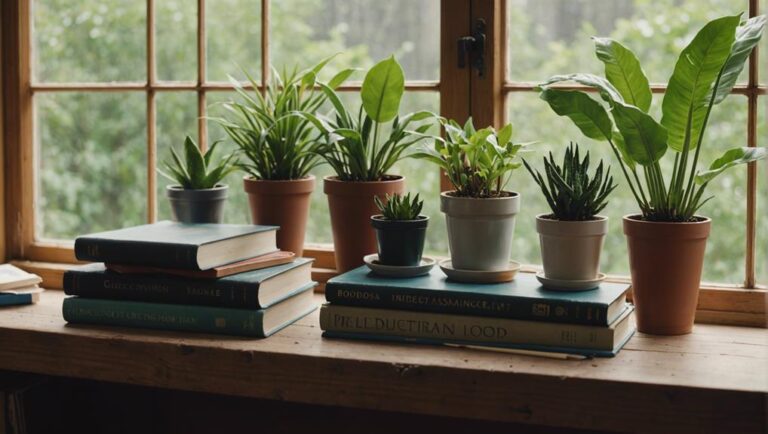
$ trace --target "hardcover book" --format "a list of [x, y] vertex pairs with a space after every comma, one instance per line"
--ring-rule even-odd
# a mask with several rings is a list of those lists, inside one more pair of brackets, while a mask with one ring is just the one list
[[194, 270], [205, 270], [255, 257], [276, 251], [276, 226], [220, 224], [188, 224], [166, 221], [156, 223], [126, 228], [78, 237], [75, 241], [75, 254], [78, 260]]
[[582, 325], [458, 315], [404, 311], [324, 304], [320, 312], [320, 324], [325, 337], [329, 337], [437, 344], [481, 345], [583, 354], [594, 356], [614, 356], [634, 333], [633, 308], [625, 304], [622, 314], [611, 324], [603, 327]]
[[375, 275], [364, 266], [330, 279], [326, 285], [326, 300], [332, 304], [430, 312], [459, 314], [603, 326], [613, 323], [624, 310], [628, 284], [602, 283], [598, 289], [578, 292], [566, 292], [545, 290], [532, 273], [519, 273], [513, 282], [493, 284], [471, 284], [452, 282], [436, 267], [427, 275], [410, 278], [388, 278]]
[[39, 301], [40, 294], [42, 290], [34, 291], [17, 293], [11, 292], [0, 292], [0, 306], [7, 306], [26, 305], [36, 303]]
[[42, 281], [40, 277], [34, 274], [25, 271], [11, 264], [0, 264], [0, 291], [12, 289], [29, 287], [36, 285]]
[[170, 268], [151, 267], [135, 265], [113, 264], [109, 263], [105, 264], [106, 268], [112, 271], [125, 274], [157, 274], [168, 275], [199, 279], [215, 279], [249, 271], [272, 267], [278, 265], [290, 263], [296, 258], [293, 252], [278, 251], [237, 262], [216, 267], [206, 270], [190, 270]]
[[316, 309], [312, 288], [310, 288], [266, 309], [237, 309], [201, 306], [165, 304], [70, 297], [65, 299], [63, 305], [63, 316], [67, 322], [75, 324], [88, 324], [209, 333], [261, 338], [270, 336]]
[[81, 266], [65, 272], [63, 280], [65, 294], [91, 298], [129, 300], [138, 301], [257, 309], [268, 307], [292, 295], [314, 286], [311, 277], [312, 259], [299, 258], [291, 263], [242, 273], [218, 279], [197, 279], [158, 275], [121, 274], [106, 269], [104, 264], [98, 263]]

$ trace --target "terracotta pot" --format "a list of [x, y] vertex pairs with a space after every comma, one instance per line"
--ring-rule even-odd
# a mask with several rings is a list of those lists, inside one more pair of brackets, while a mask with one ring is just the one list
[[221, 223], [223, 218], [223, 210], [228, 194], [228, 185], [217, 185], [216, 187], [208, 189], [185, 189], [179, 185], [167, 186], [166, 193], [171, 205], [173, 220], [183, 223]]
[[374, 197], [379, 196], [383, 198], [386, 194], [402, 194], [405, 189], [405, 178], [401, 176], [387, 176], [385, 181], [360, 182], [342, 181], [335, 176], [324, 177], [324, 191], [328, 198], [333, 236], [336, 267], [339, 272], [344, 272], [362, 265], [364, 255], [377, 252], [377, 244], [375, 234], [370, 222], [370, 217], [379, 211], [374, 202]]
[[284, 251], [294, 252], [297, 257], [302, 256], [304, 243], [306, 226], [309, 213], [310, 197], [315, 185], [315, 177], [311, 175], [301, 179], [291, 180], [256, 180], [249, 176], [244, 177], [244, 189], [248, 194], [253, 224], [281, 226], [277, 234], [277, 247]]
[[429, 217], [421, 215], [413, 220], [386, 220], [383, 215], [373, 215], [371, 219], [371, 225], [375, 230], [378, 249], [378, 260], [382, 265], [399, 266], [416, 266], [421, 263]]
[[691, 333], [697, 305], [701, 274], [706, 246], [706, 241], [710, 231], [711, 219], [698, 216], [699, 221], [690, 223], [658, 222], [650, 222], [641, 220], [639, 215], [631, 215], [623, 217], [623, 228], [627, 239], [632, 280], [633, 300], [635, 305], [638, 330], [644, 333], [660, 335], [677, 335]]
[[536, 229], [539, 234], [543, 268], [546, 278], [562, 280], [592, 280], [597, 278], [599, 272], [600, 256], [604, 238], [608, 229], [608, 218], [604, 216], [595, 216], [594, 220], [578, 221], [565, 221], [548, 218], [548, 215], [543, 214], [536, 216]]
[[496, 198], [473, 198], [452, 196], [452, 192], [442, 192], [441, 197], [441, 211], [445, 214], [448, 234], [449, 248], [453, 267], [463, 270], [498, 271], [509, 269], [510, 252], [515, 223], [515, 219], [520, 207], [520, 194], [511, 191], [509, 196]]

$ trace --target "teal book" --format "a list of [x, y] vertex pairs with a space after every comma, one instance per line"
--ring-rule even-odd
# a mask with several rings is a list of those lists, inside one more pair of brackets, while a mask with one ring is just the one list
[[9, 306], [26, 305], [36, 303], [39, 299], [40, 296], [39, 293], [22, 293], [18, 294], [12, 293], [6, 293], [0, 292], [0, 307], [5, 306]]
[[627, 284], [603, 283], [597, 289], [578, 292], [545, 290], [532, 273], [518, 273], [513, 282], [493, 284], [471, 284], [452, 282], [436, 267], [427, 275], [410, 278], [392, 278], [377, 276], [365, 267], [361, 267], [330, 279], [326, 285], [326, 300], [333, 304], [441, 313], [447, 313], [565, 323], [605, 326], [616, 320], [625, 308]]
[[310, 288], [266, 309], [236, 309], [202, 306], [180, 305], [71, 297], [65, 299], [63, 305], [63, 316], [68, 323], [99, 325], [219, 334], [259, 338], [267, 337], [298, 320], [317, 308], [311, 287]]
[[110, 271], [101, 263], [88, 264], [66, 271], [63, 278], [63, 286], [66, 294], [92, 298], [112, 299], [161, 303], [183, 304], [252, 309], [267, 308], [294, 294], [315, 286], [311, 278], [312, 259], [299, 258], [290, 263], [236, 274], [216, 279], [201, 279], [152, 274], [124, 274]]
[[447, 344], [489, 346], [611, 357], [617, 354], [635, 332], [633, 307], [625, 304], [623, 311], [613, 323], [607, 326], [594, 326], [487, 317], [380, 309], [327, 304], [321, 307], [320, 320], [323, 337], [403, 342], [442, 345]]
[[166, 221], [156, 223], [126, 228], [78, 237], [75, 241], [75, 254], [78, 260], [97, 262], [195, 270], [205, 270], [258, 256], [276, 251], [276, 226], [221, 224], [188, 224]]

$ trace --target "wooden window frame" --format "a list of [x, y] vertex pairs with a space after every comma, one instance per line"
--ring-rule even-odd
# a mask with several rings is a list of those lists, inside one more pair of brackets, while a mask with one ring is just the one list
[[[31, 0], [3, 2], [0, 11], [3, 20], [2, 35], [2, 99], [4, 107], [1, 147], [4, 143], [5, 169], [4, 201], [5, 233], [0, 238], [0, 246], [6, 257], [44, 276], [49, 287], [60, 287], [62, 272], [71, 264], [76, 263], [71, 244], [34, 240], [34, 196], [33, 95], [42, 92], [144, 92], [147, 97], [147, 221], [156, 220], [156, 96], [158, 92], [195, 91], [198, 99], [198, 134], [201, 148], [207, 148], [206, 97], [209, 92], [233, 90], [232, 84], [208, 81], [206, 75], [205, 0], [198, 0], [197, 53], [197, 80], [193, 82], [166, 82], [157, 80], [155, 62], [155, 0], [146, 0], [147, 10], [147, 80], [142, 82], [96, 83], [33, 83], [31, 72]], [[439, 92], [441, 115], [459, 120], [472, 116], [477, 124], [501, 126], [506, 116], [506, 100], [509, 93], [534, 91], [534, 83], [506, 81], [506, 0], [441, 0], [440, 81], [408, 81], [406, 91]], [[765, 288], [757, 286], [755, 280], [755, 261], [757, 166], [751, 163], [748, 168], [746, 277], [744, 285], [714, 285], [702, 287], [696, 321], [755, 326], [766, 326]], [[468, 69], [457, 69], [456, 39], [470, 33], [471, 25], [478, 18], [484, 19], [487, 26], [486, 73], [482, 78]], [[757, 49], [750, 59], [748, 84], [735, 87], [733, 93], [748, 97], [748, 146], [757, 146], [757, 106], [759, 97], [767, 93], [766, 87], [759, 85], [757, 70]], [[316, 258], [315, 278], [321, 282], [334, 274], [333, 248], [326, 245], [308, 245], [304, 254]], [[269, 77], [269, 0], [261, 0], [262, 51], [262, 83]], [[757, 16], [759, 0], [749, 0], [749, 16]], [[340, 90], [353, 91], [361, 89], [359, 82], [346, 84]], [[661, 93], [666, 88], [662, 85], [653, 85], [653, 93]], [[581, 86], [562, 86], [569, 89], [592, 90]], [[443, 176], [441, 187], [446, 190], [448, 186]], [[629, 282], [626, 276], [614, 280]]]

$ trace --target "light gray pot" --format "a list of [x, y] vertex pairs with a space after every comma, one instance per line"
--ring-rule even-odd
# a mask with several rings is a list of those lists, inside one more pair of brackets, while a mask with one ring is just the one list
[[508, 269], [516, 215], [519, 211], [520, 195], [514, 192], [508, 197], [481, 199], [451, 196], [448, 192], [442, 192], [441, 197], [441, 211], [445, 213], [448, 233], [448, 238], [452, 264], [454, 268], [463, 270], [500, 271]]
[[604, 239], [608, 229], [608, 218], [604, 216], [595, 216], [595, 220], [583, 221], [563, 221], [546, 218], [546, 214], [541, 214], [536, 217], [536, 227], [539, 234], [542, 259], [545, 277], [549, 279], [568, 280], [591, 280], [596, 279], [599, 273], [600, 257]]
[[178, 185], [167, 186], [166, 192], [170, 202], [173, 214], [174, 221], [185, 223], [221, 223], [223, 218], [223, 210], [225, 202], [227, 198], [228, 189], [228, 185], [218, 185], [214, 188], [208, 189], [187, 190]]

